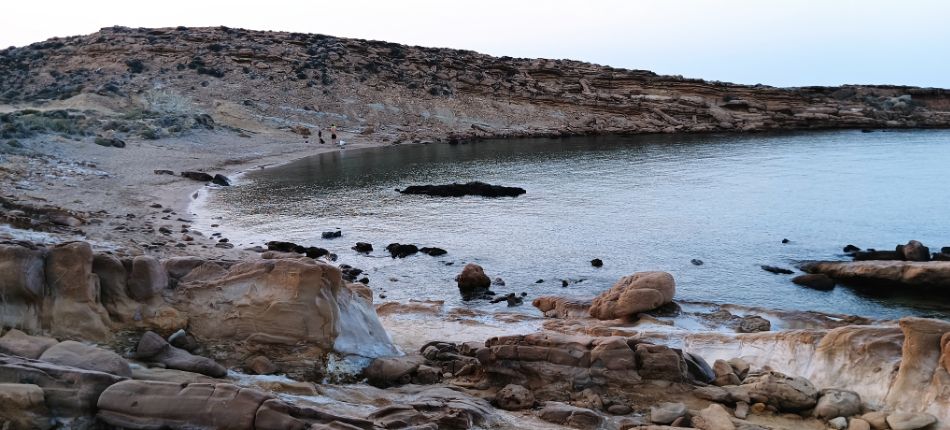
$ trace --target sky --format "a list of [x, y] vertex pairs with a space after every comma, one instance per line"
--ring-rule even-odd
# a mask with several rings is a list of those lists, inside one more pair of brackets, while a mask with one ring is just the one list
[[224, 26], [257, 30], [292, 31], [379, 40], [416, 45], [467, 49], [499, 56], [555, 58], [569, 58], [617, 67], [652, 70], [657, 73], [749, 84], [784, 86], [858, 84], [893, 84], [950, 88], [950, 0], [702, 0], [470, 1], [392, 0], [288, 1], [115, 0], [51, 1], [10, 1], [0, 6], [0, 47], [21, 46], [59, 36], [88, 34], [113, 24], [131, 27]]

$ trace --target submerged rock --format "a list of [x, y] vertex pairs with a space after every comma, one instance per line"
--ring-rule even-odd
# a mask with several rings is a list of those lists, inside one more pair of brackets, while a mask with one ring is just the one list
[[488, 197], [516, 197], [527, 192], [523, 188], [494, 185], [476, 181], [463, 184], [456, 183], [444, 185], [414, 185], [398, 191], [403, 194], [418, 194], [442, 197], [459, 197], [470, 195]]
[[355, 250], [356, 252], [361, 253], [367, 254], [372, 252], [373, 248], [372, 244], [364, 242], [357, 242], [351, 249]]
[[393, 258], [404, 258], [419, 252], [418, 246], [410, 244], [391, 243], [385, 248], [390, 254]]
[[597, 258], [590, 260], [590, 262], [591, 266], [596, 267], [598, 268], [603, 266], [603, 262], [601, 259]]
[[214, 180], [214, 176], [204, 172], [188, 171], [184, 171], [179, 174], [183, 177], [197, 181], [206, 182], [210, 182]]
[[458, 288], [463, 298], [467, 300], [485, 296], [489, 291], [491, 284], [491, 280], [484, 272], [482, 267], [473, 263], [468, 263], [463, 269], [456, 279]]
[[447, 251], [441, 248], [435, 247], [424, 247], [419, 249], [419, 252], [435, 257], [436, 256], [441, 256], [447, 254]]

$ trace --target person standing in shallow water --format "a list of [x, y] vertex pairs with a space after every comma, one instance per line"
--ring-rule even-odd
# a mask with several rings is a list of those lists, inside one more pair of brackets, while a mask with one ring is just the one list
[[335, 123], [331, 125], [330, 129], [331, 135], [331, 144], [336, 144], [337, 136], [337, 127]]
[[318, 142], [321, 144], [325, 144], [325, 142], [322, 136], [322, 129], [318, 129]]

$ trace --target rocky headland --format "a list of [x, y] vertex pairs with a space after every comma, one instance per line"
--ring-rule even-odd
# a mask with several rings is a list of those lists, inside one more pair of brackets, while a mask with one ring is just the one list
[[[326, 249], [274, 241], [274, 249], [238, 250], [218, 231], [198, 231], [189, 205], [210, 190], [240, 181], [234, 173], [332, 149], [326, 131], [334, 123], [348, 148], [411, 143], [463, 143], [480, 138], [615, 133], [743, 132], [835, 128], [884, 129], [950, 127], [950, 92], [940, 89], [887, 86], [779, 88], [702, 81], [565, 60], [497, 58], [476, 53], [315, 35], [218, 28], [133, 29], [114, 26], [91, 35], [62, 38], [0, 51], [0, 382], [0, 427], [13, 429], [184, 428], [259, 429], [492, 428], [911, 429], [950, 428], [950, 322], [922, 318], [876, 321], [856, 317], [677, 302], [674, 278], [666, 272], [633, 273], [591, 299], [531, 297], [543, 316], [512, 312], [487, 315], [467, 308], [446, 309], [439, 300], [379, 303], [354, 268], [337, 266]], [[804, 267], [840, 280], [861, 272], [906, 283], [935, 276], [911, 276], [922, 263], [933, 269], [944, 263], [909, 261], [920, 249], [908, 243], [897, 261], [857, 261]], [[477, 265], [460, 272], [458, 293], [486, 298], [493, 283]], [[386, 247], [393, 257], [446, 251], [396, 243]], [[370, 244], [356, 244], [357, 253], [373, 249]], [[894, 255], [859, 254], [872, 260]]]

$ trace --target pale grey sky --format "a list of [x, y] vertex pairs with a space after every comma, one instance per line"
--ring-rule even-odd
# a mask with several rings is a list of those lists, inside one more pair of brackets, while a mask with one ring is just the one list
[[627, 68], [648, 69], [659, 73], [751, 84], [761, 83], [779, 86], [861, 84], [899, 84], [950, 88], [950, 0], [723, 0], [451, 1], [408, 0], [404, 1], [341, 0], [337, 1], [219, 1], [183, 0], [142, 1], [120, 0], [14, 1], [0, 5], [0, 46], [20, 46], [54, 37], [92, 33], [105, 26], [153, 27], [222, 25], [259, 30], [292, 31], [381, 40], [418, 45], [469, 49], [498, 56], [568, 58]]

